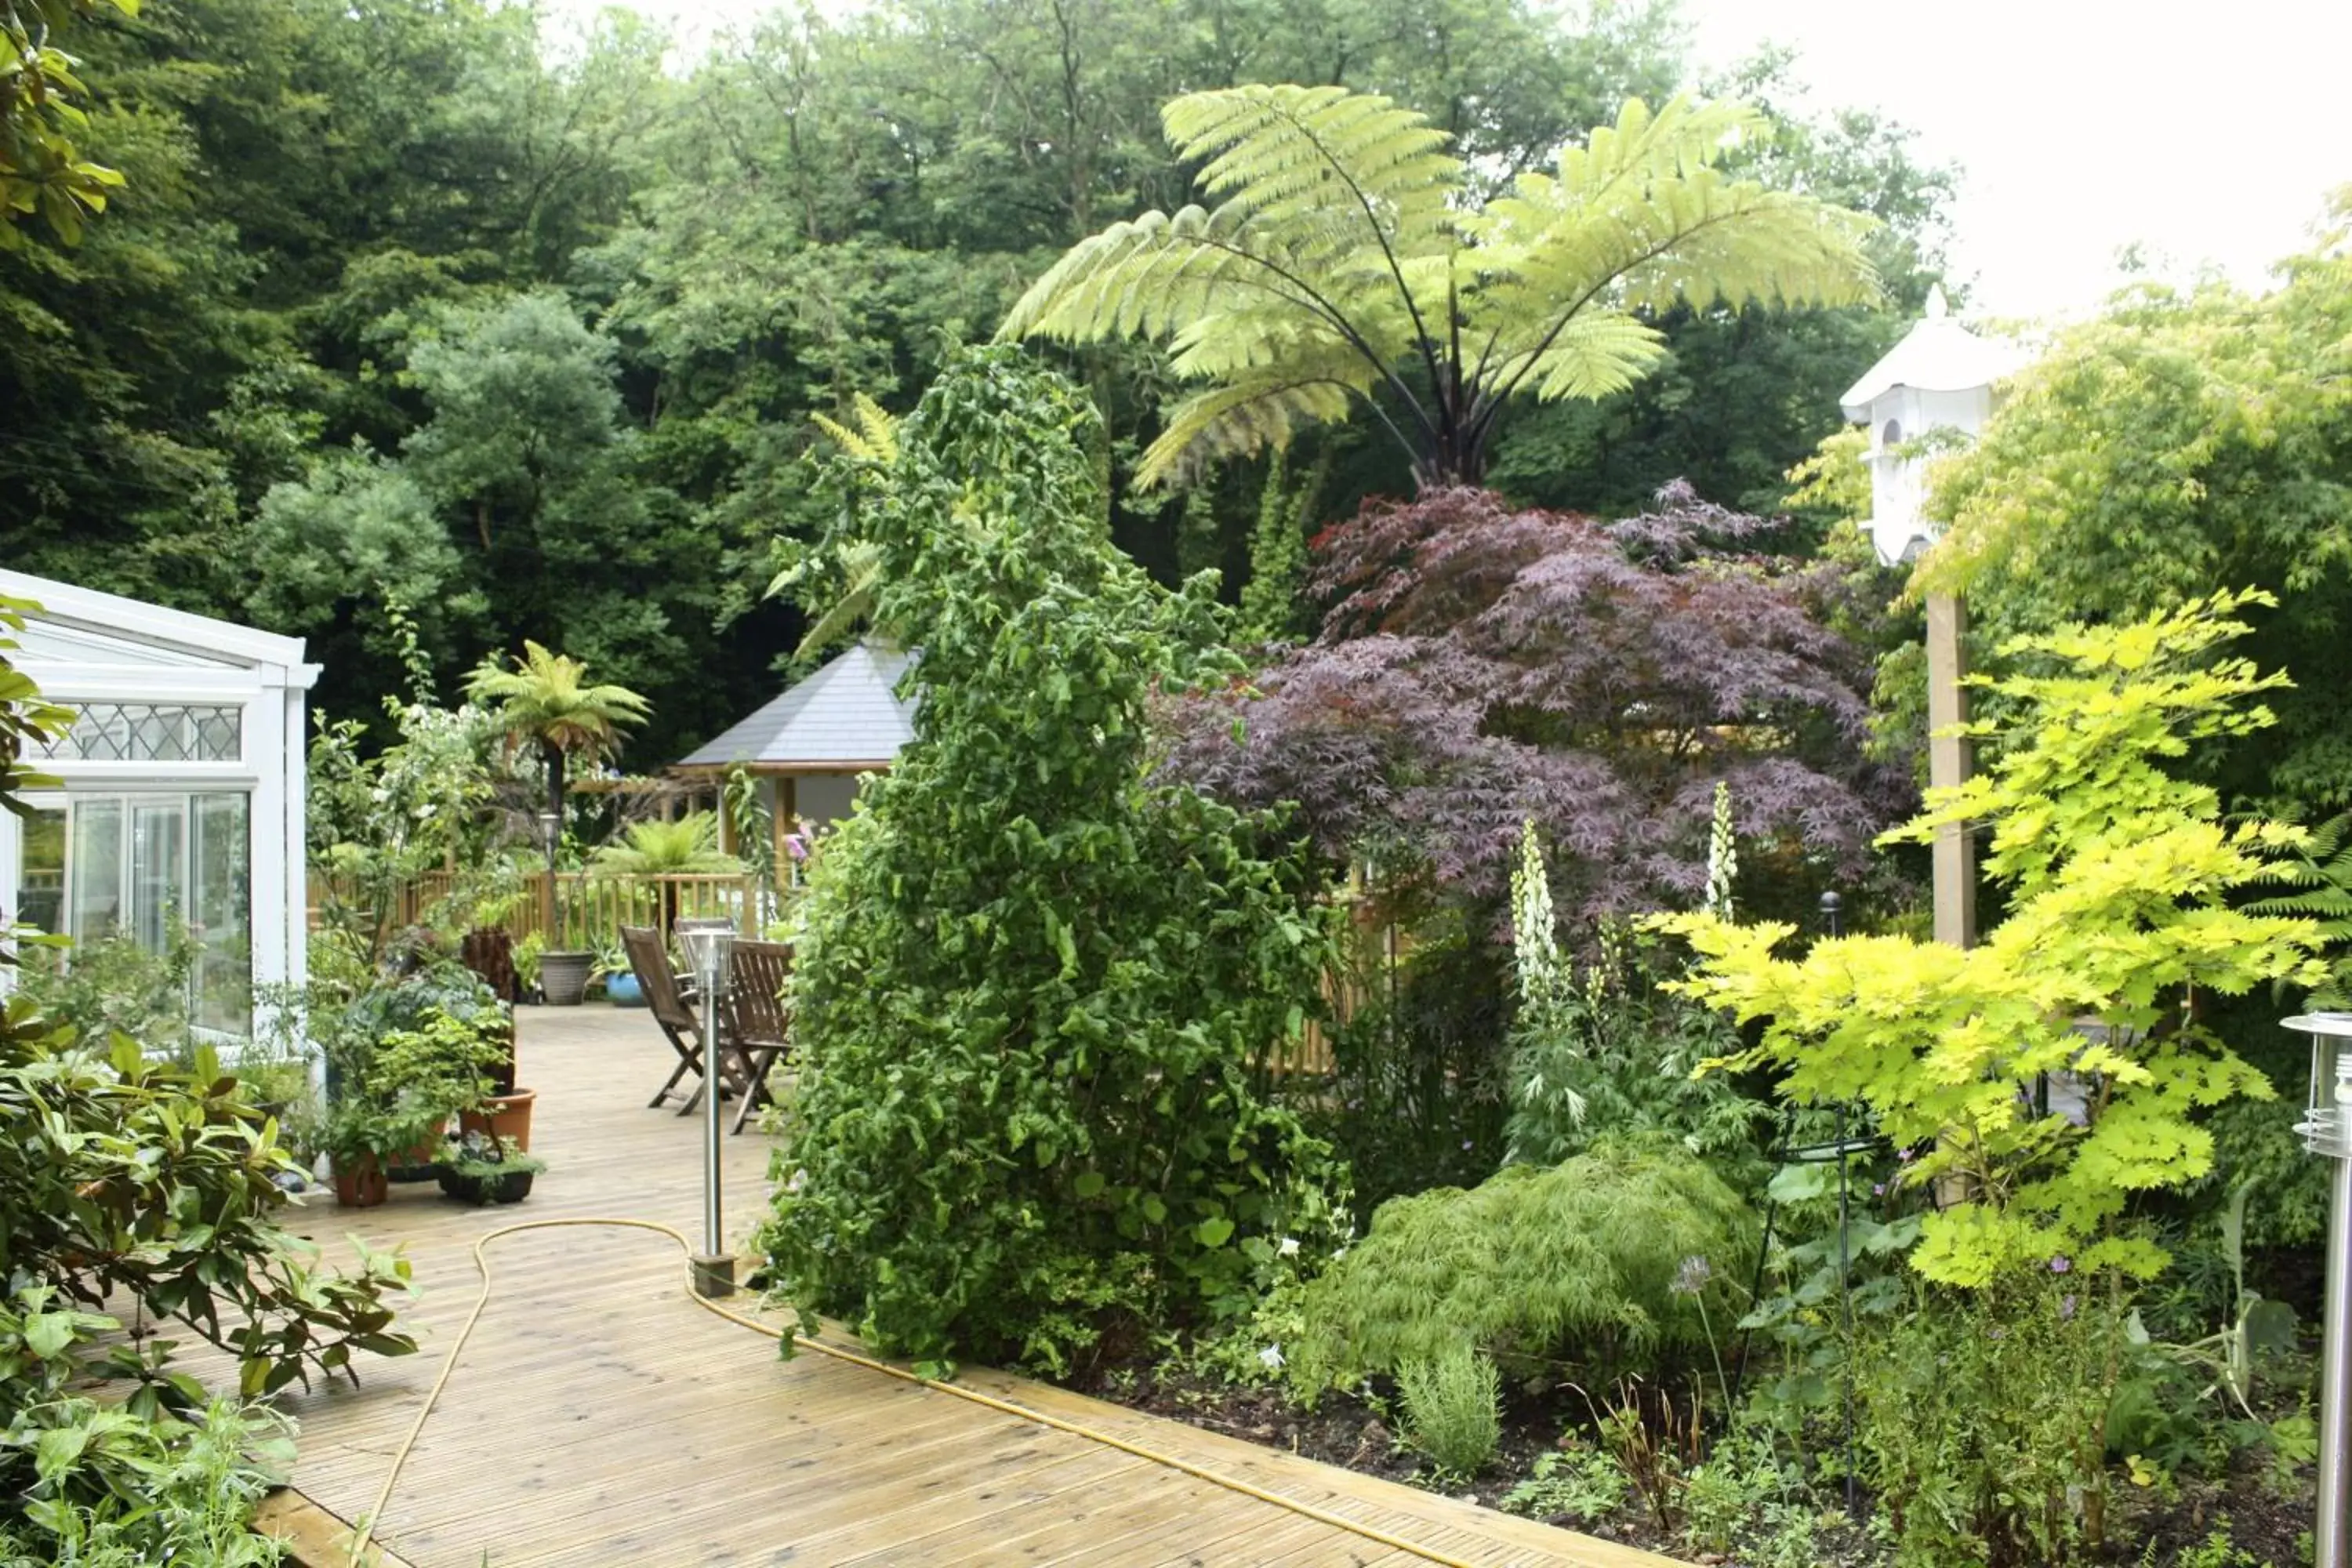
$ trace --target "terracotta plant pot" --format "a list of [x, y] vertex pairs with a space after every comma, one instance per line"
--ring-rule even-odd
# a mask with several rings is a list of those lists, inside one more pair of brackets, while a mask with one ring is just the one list
[[543, 952], [540, 961], [540, 984], [545, 1002], [551, 1005], [578, 1005], [583, 1001], [590, 972], [595, 962], [595, 954], [589, 952]]
[[385, 1174], [373, 1155], [368, 1155], [352, 1170], [337, 1169], [333, 1177], [338, 1206], [359, 1208], [376, 1206], [384, 1203], [388, 1196], [388, 1184]]
[[537, 1091], [527, 1089], [490, 1099], [486, 1110], [461, 1112], [460, 1131], [486, 1134], [517, 1152], [529, 1152], [532, 1110]]

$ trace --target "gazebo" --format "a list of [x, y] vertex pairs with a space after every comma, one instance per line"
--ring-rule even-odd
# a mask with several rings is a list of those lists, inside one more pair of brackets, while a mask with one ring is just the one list
[[160, 951], [184, 921], [202, 944], [191, 999], [198, 1029], [226, 1040], [251, 1036], [253, 987], [306, 979], [305, 761], [307, 693], [318, 673], [301, 640], [20, 573], [0, 571], [0, 595], [34, 603], [11, 659], [49, 700], [76, 710], [69, 731], [28, 762], [59, 786], [26, 795], [26, 818], [0, 812], [0, 891], [15, 917], [84, 943], [121, 933]]
[[798, 818], [827, 824], [849, 816], [861, 774], [887, 770], [912, 734], [916, 703], [895, 694], [910, 660], [908, 654], [860, 641], [682, 760], [670, 769], [677, 775], [714, 782], [740, 767], [756, 778], [780, 836]]

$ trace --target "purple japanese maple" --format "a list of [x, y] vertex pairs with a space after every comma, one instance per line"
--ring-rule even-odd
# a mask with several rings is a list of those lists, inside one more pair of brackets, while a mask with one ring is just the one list
[[1333, 857], [1360, 856], [1475, 898], [1503, 892], [1521, 819], [1535, 817], [1553, 847], [1555, 889], [1563, 910], [1592, 915], [1690, 902], [1703, 887], [1706, 826], [1715, 783], [1730, 784], [1747, 865], [1759, 871], [1795, 857], [1840, 875], [1859, 874], [1871, 837], [1904, 809], [1904, 783], [1863, 757], [1868, 662], [1813, 613], [1832, 585], [1824, 574], [1757, 552], [1774, 524], [1705, 504], [1679, 483], [1661, 491], [1654, 511], [1617, 522], [1512, 507], [1486, 490], [1436, 490], [1409, 503], [1377, 501], [1318, 538], [1310, 591], [1327, 606], [1320, 637], [1262, 670], [1254, 691], [1193, 700], [1180, 710], [1171, 770], [1212, 792], [1244, 803], [1298, 802], [1303, 825]]

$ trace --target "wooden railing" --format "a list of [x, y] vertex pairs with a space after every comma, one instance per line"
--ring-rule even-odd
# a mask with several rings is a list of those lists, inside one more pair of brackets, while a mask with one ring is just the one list
[[[554, 891], [560, 925], [566, 942], [598, 952], [618, 948], [622, 924], [667, 927], [680, 919], [730, 919], [745, 936], [760, 936], [763, 920], [763, 896], [755, 879], [742, 875], [605, 876], [570, 872], [558, 874]], [[1323, 1025], [1309, 1019], [1301, 1037], [1279, 1043], [1269, 1049], [1268, 1068], [1283, 1074], [1319, 1074], [1333, 1070], [1331, 1046]], [[446, 872], [431, 872], [401, 888], [387, 922], [394, 929], [415, 924], [448, 894], [451, 879]], [[528, 879], [521, 894], [498, 923], [517, 943], [544, 929], [544, 876]], [[1339, 1022], [1349, 1018], [1366, 996], [1355, 977], [1332, 973], [1325, 977], [1324, 994]], [[311, 924], [318, 925], [329, 897], [337, 891], [321, 873], [312, 871], [309, 882]]]
[[[552, 893], [562, 942], [597, 951], [619, 946], [619, 929], [623, 924], [667, 926], [680, 919], [729, 919], [746, 935], [756, 936], [772, 911], [754, 878], [733, 874], [686, 874], [635, 877], [558, 873]], [[447, 896], [452, 879], [447, 872], [429, 872], [401, 887], [394, 900], [387, 921], [394, 928], [415, 924]], [[546, 929], [547, 890], [543, 875], [530, 878], [497, 923], [518, 942]], [[310, 901], [312, 923], [319, 923], [324, 905], [340, 890], [315, 870], [310, 876]], [[546, 945], [557, 946], [557, 935], [548, 935]]]

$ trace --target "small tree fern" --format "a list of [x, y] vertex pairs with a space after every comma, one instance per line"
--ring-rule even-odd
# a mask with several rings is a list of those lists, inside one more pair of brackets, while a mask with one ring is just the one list
[[1167, 138], [1213, 205], [1147, 213], [1078, 243], [1016, 302], [999, 335], [1088, 342], [1139, 334], [1170, 343], [1176, 372], [1202, 388], [1172, 410], [1137, 475], [1149, 487], [1221, 457], [1283, 447], [1303, 424], [1337, 421], [1360, 402], [1408, 451], [1423, 488], [1478, 482], [1499, 408], [1516, 394], [1597, 398], [1630, 385], [1664, 359], [1664, 342], [1647, 319], [1678, 305], [1869, 301], [1876, 282], [1858, 244], [1870, 220], [1811, 198], [1731, 177], [1719, 167], [1727, 153], [1768, 124], [1747, 107], [1678, 97], [1655, 112], [1636, 99], [1580, 145], [1562, 148], [1553, 173], [1528, 173], [1481, 209], [1465, 200], [1465, 168], [1423, 116], [1382, 98], [1330, 87], [1251, 85], [1179, 97], [1161, 111]]

